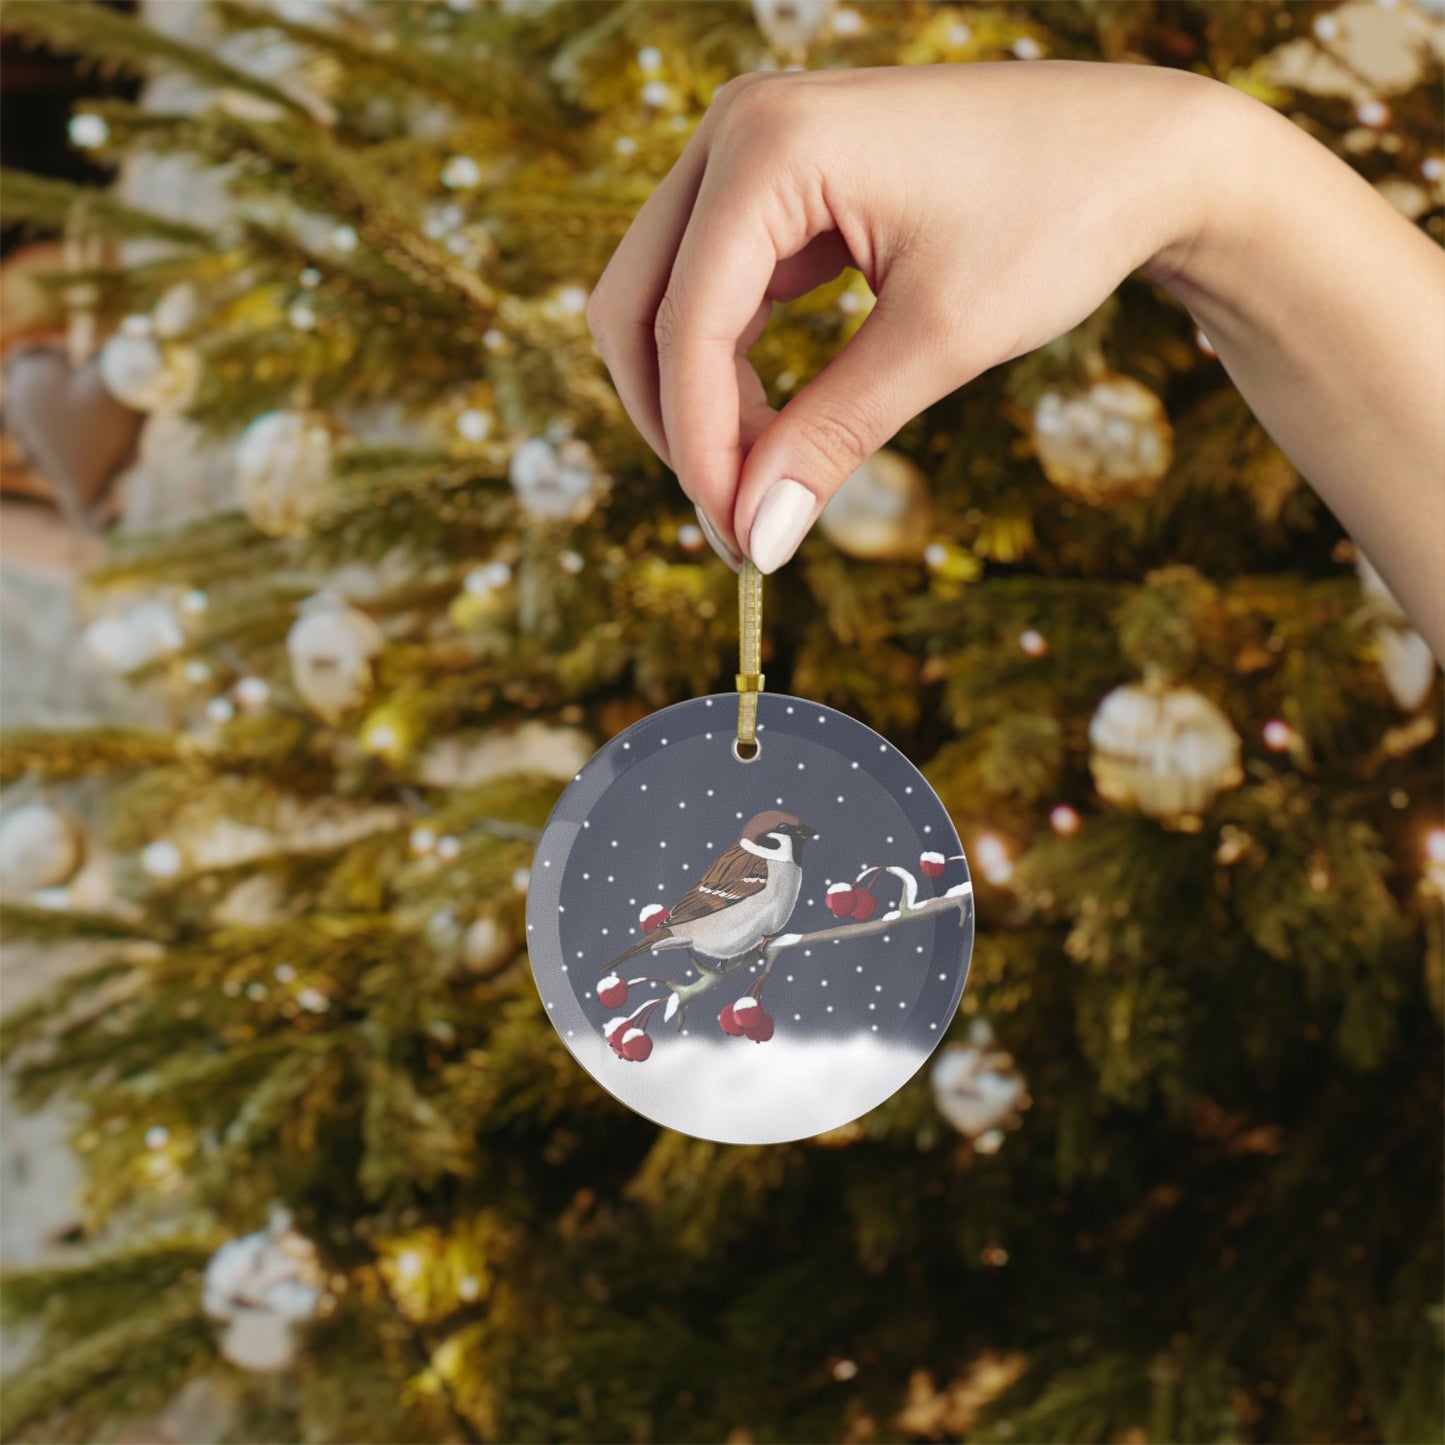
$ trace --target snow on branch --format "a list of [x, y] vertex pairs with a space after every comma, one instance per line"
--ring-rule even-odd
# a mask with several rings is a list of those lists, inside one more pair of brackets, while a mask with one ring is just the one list
[[[722, 1009], [718, 1023], [725, 1033], [764, 1043], [774, 1036], [774, 1020], [761, 1005], [761, 993], [779, 957], [797, 948], [882, 935], [899, 928], [957, 912], [960, 926], [966, 921], [973, 894], [972, 883], [965, 881], [932, 898], [919, 898], [919, 878], [899, 865], [863, 868], [854, 883], [831, 884], [824, 901], [840, 921], [834, 926], [806, 933], [788, 932], [764, 941], [752, 950], [712, 966], [692, 959], [699, 976], [688, 984], [647, 976], [623, 980], [614, 973], [600, 981], [597, 997], [607, 1007], [625, 1006], [630, 988], [646, 984], [663, 985], [668, 994], [648, 999], [629, 1012], [608, 1020], [602, 1033], [618, 1057], [639, 1063], [650, 1057], [654, 1043], [647, 1029], [658, 1014], [680, 1031], [688, 1005], [762, 963], [762, 971], [740, 999]], [[890, 875], [902, 883], [898, 906], [879, 914], [878, 885]], [[941, 876], [947, 864], [942, 854], [923, 853], [919, 871], [929, 879]]]

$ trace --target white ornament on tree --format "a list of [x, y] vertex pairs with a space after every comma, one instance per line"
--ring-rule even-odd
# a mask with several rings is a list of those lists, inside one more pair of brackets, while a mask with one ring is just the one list
[[1220, 791], [1237, 786], [1244, 779], [1240, 763], [1241, 738], [1218, 705], [1191, 688], [1144, 683], [1119, 686], [1104, 697], [1089, 725], [1090, 765], [1098, 791], [1108, 802], [1172, 824], [1202, 814]]
[[240, 678], [233, 689], [236, 702], [247, 711], [253, 711], [265, 706], [270, 697], [270, 687], [266, 680], [256, 676], [248, 675]]
[[328, 418], [323, 413], [300, 410], [284, 410], [267, 413], [253, 421], [243, 434], [236, 453], [237, 489], [245, 514], [260, 531], [277, 537], [302, 535], [325, 506], [330, 487], [334, 440]]
[[162, 880], [167, 880], [178, 876], [184, 865], [184, 856], [178, 846], [172, 841], [163, 839], [150, 842], [141, 852], [140, 859], [143, 870], [152, 877]]
[[484, 914], [476, 918], [468, 927], [463, 937], [461, 951], [462, 961], [469, 970], [483, 976], [493, 973], [511, 958], [514, 947], [512, 938], [493, 916]]
[[63, 885], [75, 875], [84, 859], [84, 832], [71, 816], [44, 802], [31, 802], [12, 809], [0, 821], [0, 883], [8, 893], [28, 894]]
[[[1026, 1080], [1016, 1069], [1010, 1056], [997, 1046], [990, 1026], [980, 1019], [971, 1026], [969, 1044], [952, 1044], [941, 1051], [931, 1071], [931, 1084], [936, 1107], [949, 1124], [966, 1137], [978, 1141], [1018, 1121], [1018, 1116], [1030, 1104]], [[982, 1152], [993, 1153], [1001, 1141], [990, 1140]]]
[[1437, 669], [1437, 663], [1425, 639], [1410, 626], [1405, 613], [1377, 571], [1364, 554], [1357, 552], [1357, 571], [1363, 596], [1376, 605], [1378, 619], [1373, 635], [1379, 662], [1387, 687], [1398, 706], [1405, 711], [1413, 711], [1421, 706], [1429, 694]]
[[430, 744], [418, 762], [418, 780], [426, 786], [441, 788], [475, 788], [501, 777], [532, 773], [560, 780], [570, 779], [583, 768], [595, 750], [595, 741], [577, 727], [554, 726], [533, 718], [514, 729], [459, 733], [443, 737]]
[[930, 532], [930, 498], [927, 480], [922, 470], [903, 454], [886, 448], [877, 451], [846, 479], [820, 515], [819, 525], [826, 536], [845, 554], [863, 560], [903, 561], [922, 555]]
[[490, 434], [492, 426], [492, 418], [490, 412], [470, 406], [457, 416], [455, 425], [458, 435], [467, 442], [477, 444], [485, 441]]
[[69, 139], [75, 147], [85, 150], [95, 150], [105, 147], [110, 137], [109, 125], [103, 117], [93, 113], [80, 112], [70, 118], [67, 129]]
[[374, 620], [330, 593], [311, 598], [287, 635], [287, 648], [294, 686], [309, 708], [326, 721], [335, 722], [366, 699], [372, 689], [372, 661], [383, 649], [384, 639]]
[[168, 289], [155, 305], [150, 318], [155, 335], [163, 340], [170, 340], [190, 332], [197, 322], [199, 310], [199, 299], [195, 285], [190, 282], [180, 282]]
[[556, 442], [546, 437], [535, 437], [522, 442], [513, 453], [509, 467], [509, 479], [524, 510], [534, 517], [547, 520], [581, 520], [591, 511], [605, 480], [589, 447], [577, 438], [566, 438]]
[[97, 361], [100, 376], [108, 391], [122, 404], [143, 412], [183, 408], [190, 400], [199, 377], [199, 360], [192, 348], [178, 344], [163, 344], [152, 332], [146, 317], [145, 331], [123, 330], [109, 338], [101, 348]]
[[473, 157], [466, 155], [457, 155], [449, 158], [443, 166], [440, 178], [443, 186], [453, 190], [474, 190], [480, 185], [483, 177], [481, 167]]
[[1038, 400], [1033, 413], [1033, 438], [1040, 465], [1051, 483], [1069, 495], [1094, 505], [1104, 505], [1149, 495], [1167, 473], [1172, 461], [1173, 432], [1162, 402], [1146, 387], [1129, 377], [1113, 374], [1097, 379], [1081, 391], [1070, 394], [1047, 392]]
[[253, 1372], [270, 1372], [287, 1368], [295, 1359], [297, 1326], [317, 1317], [326, 1298], [323, 1273], [314, 1245], [292, 1227], [288, 1211], [274, 1207], [267, 1228], [226, 1243], [209, 1260], [204, 1276], [203, 1307], [207, 1315], [227, 1326], [220, 1340], [221, 1353], [234, 1364]]
[[752, 7], [757, 25], [770, 44], [788, 55], [790, 59], [801, 60], [808, 47], [822, 31], [835, 7], [835, 0], [752, 0]]
[[86, 627], [83, 637], [87, 649], [97, 660], [118, 673], [129, 673], [156, 662], [180, 649], [185, 643], [185, 634], [170, 603], [161, 599], [147, 599], [95, 620]]

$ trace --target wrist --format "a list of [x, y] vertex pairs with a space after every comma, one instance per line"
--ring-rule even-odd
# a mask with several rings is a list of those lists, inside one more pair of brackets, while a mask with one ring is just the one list
[[1275, 127], [1284, 123], [1267, 108], [1226, 84], [1188, 73], [1173, 72], [1179, 87], [1174, 113], [1176, 123], [1170, 127], [1171, 169], [1180, 184], [1170, 190], [1158, 245], [1141, 269], [1193, 308], [1193, 298], [1204, 299], [1227, 272], [1227, 257], [1238, 248], [1243, 233], [1249, 231], [1272, 182], [1260, 185], [1261, 176], [1272, 176]]
[[1351, 216], [1389, 210], [1351, 170], [1288, 119], [1240, 91], [1218, 82], [1202, 81], [1195, 137], [1197, 152], [1190, 166], [1191, 198], [1180, 206], [1180, 224], [1142, 269], [1182, 303], [1226, 362], [1267, 346], [1292, 352], [1309, 330], [1301, 324], [1337, 273], [1321, 274], [1320, 261], [1348, 228]]

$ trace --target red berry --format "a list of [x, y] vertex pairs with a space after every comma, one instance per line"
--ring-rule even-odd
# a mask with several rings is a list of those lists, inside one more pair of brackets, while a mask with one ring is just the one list
[[937, 878], [944, 873], [946, 866], [946, 861], [943, 855], [936, 852], [926, 852], [921, 855], [920, 862], [920, 870], [927, 878]]
[[737, 1035], [749, 1034], [756, 1019], [762, 1011], [757, 999], [750, 994], [745, 994], [734, 1002], [730, 1011]]
[[747, 1037], [751, 1040], [759, 1043], [769, 1041], [774, 1035], [774, 1021], [772, 1017], [759, 1007], [750, 1020], [746, 1032]]
[[639, 921], [644, 933], [650, 934], [665, 923], [670, 915], [669, 910], [661, 904], [651, 904], [641, 910]]
[[604, 1027], [604, 1038], [615, 1053], [621, 1054], [621, 1043], [623, 1035], [630, 1023], [629, 1019], [624, 1016], [612, 1019]]
[[598, 983], [597, 998], [606, 1008], [617, 1008], [625, 1005], [628, 995], [628, 984], [615, 974], [611, 974]]
[[852, 899], [851, 917], [862, 922], [871, 919], [877, 911], [877, 897], [871, 890], [861, 889], [854, 892]]
[[743, 1025], [736, 1019], [733, 1006], [728, 1004], [719, 1014], [719, 1023], [724, 1032], [733, 1036], [741, 1036], [744, 1031]]
[[841, 918], [851, 916], [854, 905], [855, 890], [847, 883], [836, 883], [829, 888], [825, 898], [826, 905], [833, 914]]
[[649, 1058], [653, 1048], [653, 1043], [649, 1036], [641, 1030], [631, 1029], [626, 1032], [620, 1052], [622, 1058], [629, 1061], [644, 1061]]

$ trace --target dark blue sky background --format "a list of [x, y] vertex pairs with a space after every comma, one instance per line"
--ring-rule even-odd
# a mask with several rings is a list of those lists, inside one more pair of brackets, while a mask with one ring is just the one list
[[[616, 1012], [599, 1004], [594, 991], [610, 960], [641, 936], [637, 913], [648, 902], [672, 906], [736, 838], [744, 820], [769, 807], [789, 810], [820, 832], [803, 854], [803, 887], [787, 930], [804, 933], [841, 925], [823, 902], [830, 882], [853, 880], [864, 865], [901, 864], [919, 877], [921, 898], [936, 896], [968, 877], [965, 863], [951, 860], [940, 880], [923, 879], [917, 866], [921, 852], [961, 853], [955, 830], [937, 798], [911, 763], [872, 730], [841, 713], [799, 699], [764, 693], [759, 710], [762, 756], [748, 765], [732, 757], [737, 701], [733, 695], [688, 701], [650, 717], [600, 750], [558, 802], [537, 851], [529, 900], [529, 941], [540, 989], [560, 1030], [599, 1026]], [[956, 1008], [972, 943], [972, 908], [963, 927], [954, 911], [937, 920], [903, 924], [882, 935], [785, 951], [763, 991], [762, 1002], [778, 1023], [773, 1047], [792, 1038], [843, 1038], [864, 1034], [932, 1049]], [[689, 1034], [717, 1033], [716, 1013], [754, 980], [747, 972], [692, 1005], [686, 1023]], [[624, 977], [652, 974], [683, 982], [694, 977], [685, 951], [635, 959], [621, 969]], [[901, 882], [890, 877], [878, 884], [879, 915], [897, 904]], [[650, 1030], [662, 1048], [669, 1030], [658, 1019]], [[650, 994], [635, 987], [625, 1011]]]

